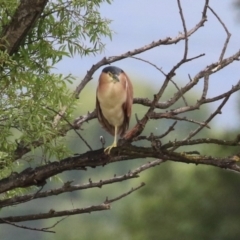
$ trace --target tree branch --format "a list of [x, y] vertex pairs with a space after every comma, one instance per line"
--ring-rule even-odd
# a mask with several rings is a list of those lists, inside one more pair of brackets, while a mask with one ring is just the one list
[[2, 51], [6, 50], [10, 56], [15, 53], [16, 53], [25, 37], [30, 32], [43, 11], [48, 1], [49, 0], [39, 0], [35, 1], [29, 0], [21, 0], [19, 5], [10, 22], [3, 30], [1, 34], [0, 43], [0, 50]]
[[3, 219], [1, 218], [0, 217], [0, 222], [1, 220], [3, 224], [4, 223], [11, 225], [15, 227], [29, 230], [38, 231], [50, 233], [55, 233], [55, 231], [45, 229], [41, 228], [43, 229], [35, 228], [33, 228], [22, 225], [19, 225]]
[[19, 173], [15, 173], [8, 177], [0, 180], [0, 193], [2, 193], [18, 187], [41, 186], [45, 184], [47, 179], [64, 171], [73, 170], [86, 170], [87, 167], [93, 167], [102, 166], [114, 162], [122, 161], [141, 158], [155, 158], [165, 160], [170, 160], [189, 163], [202, 164], [212, 165], [213, 166], [240, 171], [240, 170], [236, 163], [239, 161], [239, 157], [233, 156], [226, 157], [222, 158], [216, 158], [208, 156], [203, 156], [199, 155], [198, 158], [188, 156], [187, 158], [183, 158], [178, 152], [175, 158], [173, 158], [173, 152], [161, 148], [157, 149], [149, 147], [140, 147], [129, 145], [124, 145], [124, 146], [113, 148], [110, 156], [105, 154], [104, 153], [103, 149], [87, 152], [83, 154], [69, 157], [58, 162], [52, 162], [34, 169], [28, 168], [23, 171]]
[[145, 164], [144, 164], [134, 170], [130, 171], [126, 174], [118, 176], [115, 175], [114, 177], [109, 179], [97, 181], [98, 182], [93, 182], [90, 178], [88, 183], [82, 184], [71, 185], [72, 182], [65, 182], [63, 186], [59, 188], [53, 189], [48, 190], [43, 192], [37, 191], [37, 193], [22, 195], [24, 196], [17, 196], [10, 198], [2, 200], [0, 200], [0, 207], [3, 207], [10, 206], [18, 204], [36, 199], [41, 198], [57, 195], [67, 192], [70, 192], [78, 190], [83, 190], [91, 188], [101, 188], [102, 186], [135, 178], [139, 177], [139, 175], [138, 174], [150, 168], [160, 164], [164, 161], [162, 160], [156, 160]]
[[79, 208], [70, 210], [60, 211], [56, 211], [52, 209], [47, 213], [33, 214], [21, 216], [17, 216], [2, 218], [0, 218], [0, 224], [6, 223], [6, 221], [9, 222], [19, 222], [36, 220], [53, 218], [58, 217], [74, 215], [86, 213], [90, 213], [96, 211], [110, 210], [110, 204], [108, 204], [102, 203], [104, 204], [89, 206], [91, 207]]

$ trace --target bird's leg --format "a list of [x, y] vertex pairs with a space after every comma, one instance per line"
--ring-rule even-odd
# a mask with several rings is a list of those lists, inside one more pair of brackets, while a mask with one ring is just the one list
[[115, 147], [117, 147], [117, 136], [118, 128], [116, 125], [115, 128], [114, 140], [113, 144], [104, 149], [105, 154], [110, 154], [111, 149]]

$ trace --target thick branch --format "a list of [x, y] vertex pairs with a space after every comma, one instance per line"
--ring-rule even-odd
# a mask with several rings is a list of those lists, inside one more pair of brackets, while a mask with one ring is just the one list
[[239, 161], [239, 157], [233, 156], [222, 158], [217, 158], [199, 155], [196, 159], [196, 157], [189, 156], [185, 158], [181, 155], [179, 153], [175, 153], [161, 149], [162, 148], [157, 149], [149, 147], [148, 148], [132, 146], [133, 145], [125, 145], [125, 146], [114, 148], [111, 152], [111, 156], [105, 155], [103, 149], [98, 150], [84, 153], [86, 154], [69, 157], [65, 159], [58, 162], [52, 162], [43, 166], [38, 167], [34, 169], [30, 168], [26, 169], [20, 173], [15, 173], [8, 177], [0, 180], [0, 193], [8, 191], [15, 188], [22, 187], [22, 188], [31, 186], [36, 185], [38, 186], [46, 184], [47, 179], [64, 171], [77, 169], [82, 170], [86, 170], [87, 167], [94, 167], [101, 166], [114, 162], [134, 159], [143, 158], [154, 158], [166, 160], [171, 160], [181, 162], [200, 164], [205, 164], [235, 170], [240, 172], [240, 168], [235, 163]]
[[40, 15], [43, 11], [48, 1], [49, 0], [39, 0], [35, 1], [29, 0], [21, 0], [20, 3], [9, 24], [6, 26], [1, 34], [0, 45], [0, 50], [5, 51], [3, 50], [7, 50], [8, 54], [11, 55], [15, 53], [18, 49], [26, 36], [31, 30], [38, 19]]

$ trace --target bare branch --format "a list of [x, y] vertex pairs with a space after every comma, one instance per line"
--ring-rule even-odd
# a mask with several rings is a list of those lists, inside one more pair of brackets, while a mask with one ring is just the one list
[[9, 222], [19, 222], [36, 220], [53, 218], [58, 217], [74, 215], [86, 213], [89, 213], [97, 211], [109, 210], [110, 209], [110, 205], [108, 204], [102, 203], [104, 204], [89, 206], [91, 207], [79, 208], [70, 210], [60, 211], [56, 211], [52, 209], [48, 212], [46, 213], [34, 214], [19, 216], [15, 216], [3, 218], [0, 218], [0, 224], [6, 223], [6, 221]]
[[38, 231], [50, 233], [55, 233], [55, 231], [53, 231], [45, 229], [41, 228], [43, 229], [35, 228], [33, 228], [22, 225], [19, 225], [3, 219], [4, 218], [0, 218], [0, 222], [1, 220], [3, 224], [4, 223], [11, 225], [15, 227], [29, 230]]
[[179, 0], [177, 0], [179, 11], [179, 12], [181, 19], [183, 27], [185, 38], [185, 43], [184, 54], [183, 58], [184, 60], [187, 59], [188, 49], [188, 37], [186, 24], [183, 13], [181, 5], [181, 1]]
[[131, 56], [131, 58], [141, 61], [142, 61], [152, 66], [162, 73], [165, 77], [167, 76], [165, 72], [164, 74], [164, 72], [161, 67], [160, 69], [156, 64], [154, 64], [151, 62], [141, 58], [137, 57]]
[[188, 117], [180, 117], [173, 115], [173, 113], [172, 112], [162, 113], [157, 113], [153, 112], [150, 117], [152, 119], [157, 119], [164, 118], [177, 120], [181, 121], [185, 121], [197, 124], [204, 127], [209, 128], [210, 128], [205, 122], [201, 122], [191, 119], [186, 118]]
[[96, 118], [96, 110], [95, 110], [91, 112], [88, 112], [86, 115], [82, 116], [79, 117], [74, 120], [74, 125], [75, 129], [80, 129], [82, 124], [85, 122], [87, 122], [95, 118]]
[[227, 37], [224, 44], [219, 60], [219, 63], [223, 62], [222, 61], [227, 48], [227, 46], [229, 42], [231, 35], [223, 21], [221, 19], [213, 9], [209, 6], [208, 7], [210, 10], [218, 20], [223, 27], [227, 35]]
[[150, 141], [160, 139], [166, 136], [172, 131], [174, 131], [174, 126], [176, 125], [177, 121], [175, 121], [168, 129], [166, 132], [158, 136], [153, 136], [153, 133], [149, 134], [151, 135], [147, 137], [148, 136], [138, 136], [134, 138], [133, 138], [132, 142], [142, 140], [146, 140]]
[[209, 75], [206, 75], [204, 78], [204, 85], [202, 95], [200, 101], [204, 101], [206, 99], [208, 90], [209, 82]]
[[133, 188], [127, 192], [115, 198], [112, 199], [108, 199], [108, 197], [105, 201], [106, 204], [109, 204], [121, 199], [129, 195], [135, 191], [143, 187], [144, 185], [145, 187], [145, 183], [141, 183], [138, 187], [134, 188]]
[[168, 142], [168, 143], [163, 145], [162, 148], [162, 149], [166, 149], [171, 147], [178, 146], [194, 145], [203, 144], [215, 144], [225, 146], [240, 146], [240, 141], [233, 140], [231, 141], [217, 139], [207, 138], [203, 138], [201, 139], [197, 139], [181, 141]]
[[[145, 60], [141, 58], [135, 57], [131, 57], [131, 58], [145, 62], [152, 66], [162, 73], [165, 77], [167, 76], [162, 70], [162, 69], [158, 67], [158, 66], [154, 64], [149, 61]], [[182, 91], [181, 90], [175, 82], [171, 79], [170, 80], [177, 89], [178, 91]], [[188, 105], [186, 100], [184, 96], [182, 95], [183, 100], [186, 106]]]

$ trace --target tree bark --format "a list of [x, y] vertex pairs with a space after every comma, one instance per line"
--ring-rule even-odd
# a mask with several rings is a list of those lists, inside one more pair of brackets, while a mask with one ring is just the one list
[[12, 55], [17, 52], [22, 42], [30, 31], [31, 31], [36, 22], [39, 18], [45, 7], [48, 1], [49, 0], [21, 0], [19, 5], [10, 22], [3, 30], [1, 34], [0, 45], [1, 45], [0, 50], [3, 51], [7, 51], [9, 55]]

